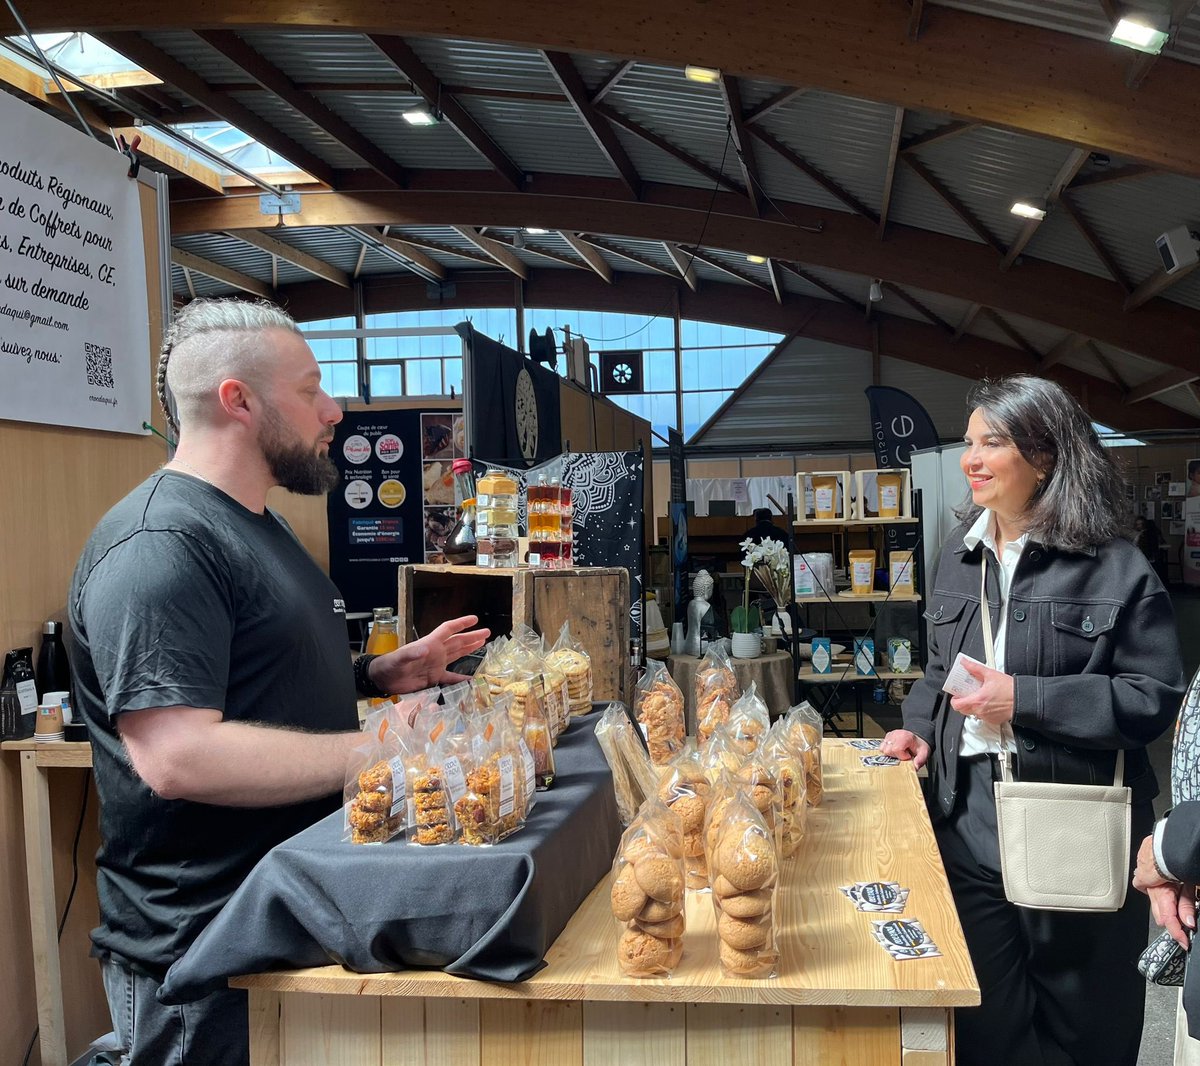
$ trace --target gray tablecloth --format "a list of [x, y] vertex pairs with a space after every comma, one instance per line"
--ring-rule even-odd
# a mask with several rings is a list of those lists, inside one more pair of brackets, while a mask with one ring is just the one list
[[273, 849], [256, 867], [213, 922], [167, 973], [161, 997], [167, 1003], [189, 1002], [223, 986], [231, 975], [339, 963], [356, 972], [375, 973], [422, 967], [484, 980], [515, 981], [530, 977], [544, 966], [544, 954], [588, 894], [609, 869], [621, 835], [610, 774], [593, 732], [597, 714], [575, 720], [556, 747], [557, 777], [552, 789], [541, 794], [526, 826], [501, 844], [483, 848], [458, 845], [419, 847], [399, 839], [373, 847], [340, 842], [343, 813], [336, 813]]

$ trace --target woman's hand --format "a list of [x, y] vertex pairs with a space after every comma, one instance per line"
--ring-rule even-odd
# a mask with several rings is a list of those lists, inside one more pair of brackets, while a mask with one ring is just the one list
[[932, 749], [925, 740], [908, 730], [899, 729], [890, 731], [881, 742], [880, 753], [905, 761], [913, 760], [915, 768], [919, 769], [927, 762]]
[[446, 671], [448, 664], [477, 650], [485, 644], [490, 634], [488, 629], [470, 629], [480, 621], [477, 616], [471, 615], [448, 620], [437, 627], [433, 632], [394, 651], [381, 655], [370, 664], [369, 677], [381, 690], [395, 694], [413, 692], [436, 685], [468, 680], [467, 676]]
[[1147, 894], [1150, 899], [1153, 915], [1157, 924], [1167, 930], [1173, 938], [1186, 950], [1190, 947], [1187, 931], [1196, 928], [1194, 887], [1168, 880], [1162, 876], [1154, 860], [1153, 836], [1146, 836], [1139, 849], [1132, 883], [1134, 888]]
[[963, 661], [963, 665], [970, 674], [982, 683], [982, 687], [971, 695], [951, 697], [950, 706], [959, 713], [997, 727], [1012, 721], [1014, 710], [1014, 680], [1012, 676], [978, 663]]

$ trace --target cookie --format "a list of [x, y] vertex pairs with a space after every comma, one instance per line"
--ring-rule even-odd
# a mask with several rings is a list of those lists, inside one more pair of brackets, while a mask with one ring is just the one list
[[381, 791], [360, 792], [355, 801], [360, 810], [378, 813], [389, 813], [392, 805], [392, 796], [390, 790], [385, 792]]
[[743, 893], [730, 894], [720, 898], [719, 903], [722, 912], [737, 918], [755, 918], [767, 914], [771, 906], [771, 892], [765, 888]]
[[706, 806], [704, 801], [701, 797], [692, 795], [680, 795], [668, 802], [671, 810], [679, 816], [684, 834], [697, 834], [702, 830]]
[[716, 865], [722, 876], [737, 889], [747, 891], [764, 887], [777, 870], [777, 862], [771, 842], [759, 833], [747, 833], [736, 831], [724, 834], [716, 854]]
[[650, 902], [648, 896], [639, 886], [634, 876], [633, 866], [626, 864], [619, 872], [613, 882], [611, 893], [611, 903], [614, 916], [620, 921], [631, 921]]
[[719, 941], [719, 958], [724, 969], [731, 975], [743, 977], [767, 977], [774, 970], [778, 957], [776, 953], [764, 951], [746, 951], [735, 948], [723, 941]]
[[761, 947], [766, 943], [771, 931], [771, 920], [759, 918], [751, 919], [736, 917], [726, 912], [721, 914], [718, 920], [718, 935], [722, 942], [740, 950], [748, 950]]
[[660, 939], [673, 939], [682, 937], [685, 929], [685, 917], [681, 913], [661, 922], [645, 922], [639, 921], [634, 923], [638, 929]]
[[650, 899], [635, 917], [640, 922], [647, 922], [651, 923], [665, 921], [683, 912], [683, 902], [681, 897], [678, 901], [666, 902]]
[[666, 856], [647, 856], [635, 861], [633, 868], [637, 883], [646, 894], [656, 900], [667, 902], [683, 898], [683, 881], [678, 862]]
[[622, 971], [631, 976], [644, 976], [661, 974], [667, 970], [673, 949], [672, 943], [655, 937], [634, 928], [628, 928], [620, 937], [617, 949], [618, 962]]

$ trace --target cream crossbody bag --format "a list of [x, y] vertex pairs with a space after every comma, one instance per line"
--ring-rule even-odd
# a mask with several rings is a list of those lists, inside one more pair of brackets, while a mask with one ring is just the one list
[[[1122, 785], [1125, 751], [1117, 752], [1113, 786], [1012, 781], [1008, 743], [1013, 735], [1008, 722], [1001, 726], [1000, 781], [994, 783], [1002, 876], [1007, 899], [1017, 905], [1035, 909], [1070, 911], [1117, 911], [1123, 904], [1129, 883], [1129, 838], [1131, 822], [1131, 789]], [[994, 645], [986, 591], [987, 552], [985, 548], [981, 568], [981, 609], [987, 666], [995, 668]]]

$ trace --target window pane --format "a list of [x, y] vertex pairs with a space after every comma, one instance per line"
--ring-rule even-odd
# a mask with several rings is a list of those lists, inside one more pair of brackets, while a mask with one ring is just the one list
[[704, 424], [731, 393], [730, 391], [694, 393], [683, 395], [684, 425], [684, 440], [690, 439], [700, 427]]
[[452, 389], [455, 395], [462, 396], [462, 359], [447, 359], [444, 364], [445, 384], [446, 394], [449, 395]]
[[371, 386], [372, 397], [404, 395], [401, 389], [401, 375], [399, 366], [373, 366], [368, 368]]
[[[332, 373], [332, 389], [326, 388], [330, 395], [340, 397], [358, 395], [357, 368], [355, 363], [336, 363], [331, 365]], [[322, 375], [323, 387], [326, 375], [323, 367]]]
[[422, 360], [408, 363], [408, 390], [410, 395], [423, 395], [432, 396], [441, 395], [442, 391], [441, 372], [441, 360]]
[[675, 386], [675, 360], [673, 351], [658, 351], [645, 353], [644, 374], [647, 391], [654, 391], [673, 390]]
[[662, 395], [655, 395], [651, 397], [651, 422], [655, 431], [665, 437], [668, 427], [674, 427], [676, 423], [676, 409], [674, 393]]
[[342, 330], [355, 328], [355, 320], [353, 316], [346, 316], [337, 318], [301, 322], [297, 323], [302, 332], [321, 330]]

